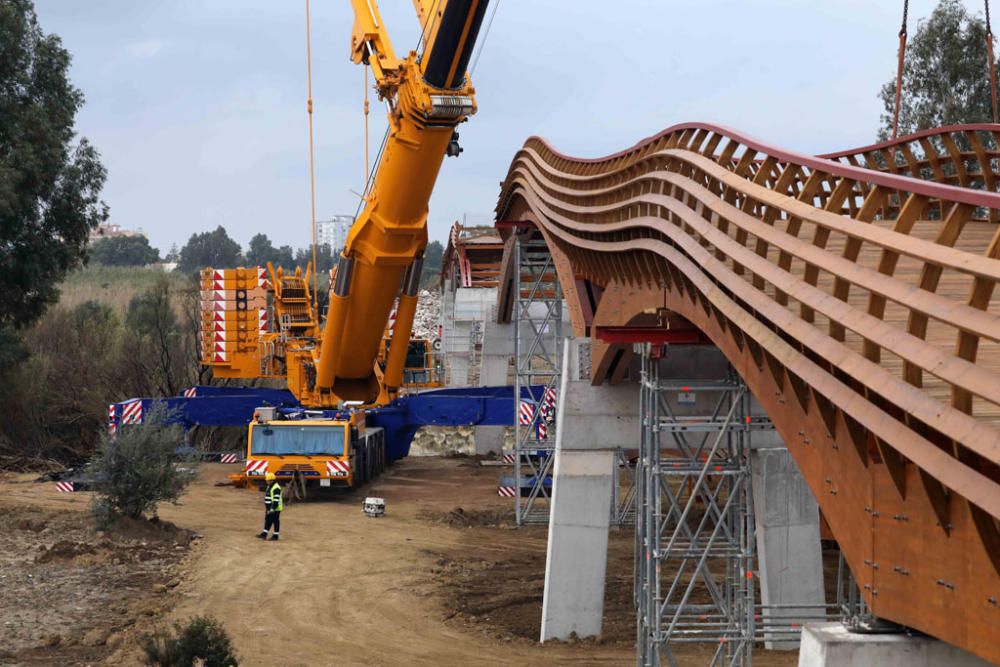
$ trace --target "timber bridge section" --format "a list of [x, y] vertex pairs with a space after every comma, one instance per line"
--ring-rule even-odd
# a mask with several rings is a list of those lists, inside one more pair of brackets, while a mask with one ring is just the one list
[[[560, 153], [542, 139], [531, 137], [513, 159], [497, 205], [497, 222], [509, 244], [518, 237], [543, 241], [552, 259], [576, 338], [591, 338], [591, 383], [622, 383], [635, 349], [628, 343], [602, 341], [596, 334], [601, 327], [690, 329], [720, 349], [766, 411], [812, 491], [873, 615], [922, 631], [1000, 663], [1000, 529], [1000, 293], [999, 124], [944, 127], [852, 151], [815, 157], [782, 150], [725, 127], [693, 122], [674, 126], [621, 152], [599, 159], [578, 159]], [[510, 302], [513, 282], [507, 270], [498, 302]]]

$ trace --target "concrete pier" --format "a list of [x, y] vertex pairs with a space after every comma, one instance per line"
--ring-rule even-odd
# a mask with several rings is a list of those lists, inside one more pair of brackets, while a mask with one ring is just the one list
[[[802, 624], [821, 613], [825, 601], [818, 507], [812, 493], [785, 447], [753, 447], [751, 451], [751, 475], [755, 517], [758, 577], [761, 601], [764, 606], [764, 622], [783, 625]], [[798, 637], [772, 637], [764, 633], [767, 649], [793, 650], [799, 646]], [[781, 608], [768, 608], [768, 605], [781, 605]]]
[[[514, 331], [513, 324], [501, 324], [491, 319], [483, 321], [483, 337], [479, 376], [479, 387], [502, 386], [508, 384], [508, 375], [510, 363], [513, 356], [513, 341]], [[504, 427], [490, 426], [474, 428], [475, 454], [483, 455], [493, 452], [498, 454], [503, 450]], [[511, 418], [513, 424], [513, 414]]]
[[638, 406], [638, 385], [632, 383], [615, 386], [591, 386], [589, 379], [589, 341], [585, 339], [567, 339], [564, 349], [564, 365], [557, 414], [555, 456], [540, 640], [567, 639], [572, 632], [581, 637], [601, 634], [611, 497], [615, 459], [614, 452], [617, 447], [634, 447], [639, 437]]

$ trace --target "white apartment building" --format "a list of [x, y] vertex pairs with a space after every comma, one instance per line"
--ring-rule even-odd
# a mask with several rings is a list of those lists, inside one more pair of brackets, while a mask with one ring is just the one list
[[328, 244], [331, 248], [334, 254], [338, 252], [345, 246], [348, 233], [350, 228], [354, 221], [354, 216], [348, 215], [336, 215], [327, 220], [321, 221], [317, 221], [317, 244]]

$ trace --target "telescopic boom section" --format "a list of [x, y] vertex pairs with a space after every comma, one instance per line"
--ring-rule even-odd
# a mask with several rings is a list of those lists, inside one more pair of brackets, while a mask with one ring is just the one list
[[[340, 400], [359, 400], [369, 404], [389, 401], [402, 381], [402, 371], [415, 311], [423, 253], [426, 246], [428, 202], [445, 155], [458, 155], [456, 126], [475, 111], [474, 91], [466, 71], [489, 0], [414, 0], [423, 29], [423, 53], [411, 52], [406, 59], [397, 61], [374, 0], [352, 0], [356, 17], [352, 40], [352, 60], [372, 65], [379, 95], [388, 105], [389, 135], [363, 210], [350, 231], [337, 268], [322, 345], [312, 353], [316, 368], [314, 385], [306, 387], [310, 404], [331, 405]], [[400, 301], [384, 377], [375, 365], [385, 324], [397, 294]]]

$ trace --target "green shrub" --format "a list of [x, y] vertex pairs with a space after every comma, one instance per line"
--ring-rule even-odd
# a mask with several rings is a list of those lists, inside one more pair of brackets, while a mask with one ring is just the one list
[[197, 664], [206, 667], [238, 667], [238, 657], [230, 640], [220, 621], [206, 616], [198, 616], [190, 619], [185, 627], [176, 622], [172, 635], [169, 631], [157, 631], [150, 635], [144, 635], [140, 640], [140, 645], [145, 655], [146, 664], [157, 667], [192, 667]]
[[192, 478], [189, 472], [177, 468], [175, 450], [183, 441], [183, 435], [179, 426], [167, 424], [168, 414], [162, 405], [155, 405], [144, 416], [144, 423], [134, 425], [121, 425], [116, 436], [102, 436], [98, 451], [89, 468], [94, 478], [95, 496], [94, 515], [99, 524], [105, 525], [118, 516], [139, 518], [155, 510], [160, 501], [176, 502]]

